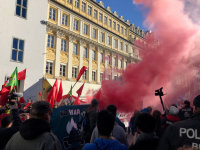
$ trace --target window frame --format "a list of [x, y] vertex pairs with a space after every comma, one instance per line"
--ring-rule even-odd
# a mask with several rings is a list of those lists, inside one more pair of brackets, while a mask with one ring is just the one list
[[83, 80], [87, 80], [88, 77], [87, 76], [88, 73], [87, 72], [89, 71], [85, 70], [85, 72], [83, 74]]
[[97, 60], [96, 56], [97, 57], [96, 55], [96, 53], [97, 55], [96, 50], [92, 50], [92, 60], [95, 61]]
[[66, 75], [66, 64], [60, 64], [60, 76], [65, 77]]
[[[13, 37], [12, 38], [12, 42], [11, 55], [11, 59], [10, 60], [14, 62], [23, 63], [24, 59], [24, 54], [25, 44], [25, 40], [19, 38]], [[19, 61], [18, 57], [20, 52], [23, 54], [22, 59], [22, 61]], [[19, 47], [20, 45], [20, 41], [23, 41], [23, 49], [22, 51]], [[17, 48], [14, 48], [14, 39], [17, 39]], [[13, 51], [16, 51], [16, 60], [12, 59], [13, 57]]]
[[[78, 44], [77, 43], [73, 43], [73, 55], [78, 55]], [[76, 53], [74, 53], [75, 51], [74, 47], [75, 49], [75, 44], [76, 46]]]
[[[62, 25], [67, 26], [69, 25], [69, 15], [68, 15], [64, 13], [62, 15]], [[66, 25], [66, 23], [67, 23], [67, 24]]]
[[[88, 5], [88, 15], [92, 16], [92, 6]], [[91, 9], [90, 10], [90, 8], [91, 8]]]
[[92, 81], [96, 81], [96, 71], [93, 70], [92, 73]]
[[[92, 37], [93, 39], [97, 39], [97, 29], [93, 28], [92, 31]], [[95, 30], [95, 34], [94, 33]], [[95, 37], [93, 36], [95, 35]]]
[[[84, 23], [83, 30], [83, 34], [88, 35], [89, 35], [89, 25]], [[85, 28], [86, 27], [88, 28]]]
[[86, 47], [84, 47], [83, 56], [84, 58], [88, 58], [88, 48]]
[[[94, 18], [97, 19], [98, 19], [98, 10], [96, 9], [94, 9]], [[95, 14], [95, 12], [96, 12], [96, 13]]]
[[[67, 40], [62, 38], [61, 41], [61, 51], [62, 51], [66, 52], [67, 50]], [[64, 43], [63, 44], [63, 42], [64, 42]]]
[[[57, 20], [57, 9], [53, 7], [50, 7], [49, 10], [49, 19], [56, 22]], [[51, 15], [53, 17], [50, 17], [50, 9], [56, 10], [55, 11], [55, 19], [54, 21], [54, 16], [53, 11]]]
[[[28, 0], [26, 0], [26, 7], [23, 6], [23, 4], [24, 0], [21, 0], [21, 4], [20, 5], [16, 2], [18, 1], [16, 0], [15, 9], [15, 15], [21, 18], [26, 19], [27, 19], [28, 3]], [[25, 17], [22, 16], [22, 12], [23, 8], [26, 12], [26, 13]], [[20, 15], [17, 14], [17, 6], [20, 7]]]
[[[50, 60], [46, 60], [46, 68], [45, 73], [48, 74], [53, 75], [53, 61]], [[50, 65], [51, 63], [52, 65], [51, 67]], [[47, 64], [49, 63], [49, 65]], [[48, 65], [48, 68], [47, 66]], [[48, 69], [49, 69], [49, 70], [48, 71]], [[52, 70], [51, 71], [51, 69], [52, 69]]]
[[112, 28], [112, 19], [109, 19], [109, 27]]
[[[86, 12], [86, 2], [82, 1], [82, 11], [85, 12]], [[83, 10], [83, 8], [84, 8], [84, 9]]]
[[[47, 45], [48, 48], [50, 48], [54, 49], [55, 47], [55, 36], [51, 34], [48, 34]], [[53, 37], [53, 43], [50, 41], [52, 41], [52, 39], [49, 40], [49, 37]], [[53, 48], [52, 45], [52, 43], [53, 44]]]
[[73, 30], [75, 31], [79, 31], [79, 20], [75, 19], [74, 18]]
[[75, 7], [78, 8], [80, 7], [80, 0], [75, 0]]
[[102, 22], [103, 22], [103, 13], [99, 12], [99, 21]]
[[108, 18], [107, 16], [104, 16], [104, 24], [107, 25], [107, 24], [108, 20], [107, 22]]
[[[77, 78], [78, 72], [78, 67], [74, 66], [72, 68], [72, 78]], [[75, 72], [74, 73], [74, 71], [75, 71]]]

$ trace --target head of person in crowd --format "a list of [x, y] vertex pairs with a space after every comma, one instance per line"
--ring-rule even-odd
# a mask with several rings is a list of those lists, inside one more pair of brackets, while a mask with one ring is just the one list
[[156, 126], [156, 122], [154, 118], [148, 113], [141, 113], [137, 116], [136, 121], [136, 126], [138, 130], [139, 133], [150, 133], [154, 132]]
[[152, 115], [156, 120], [160, 120], [161, 114], [162, 113], [158, 110], [154, 110]]
[[178, 115], [179, 111], [179, 109], [178, 108], [174, 106], [170, 106], [169, 111], [170, 116], [171, 115], [175, 115], [173, 116]]
[[108, 111], [114, 115], [116, 118], [117, 111], [117, 107], [114, 105], [108, 105], [106, 109]]
[[99, 105], [99, 101], [97, 99], [93, 99], [91, 102], [91, 106], [90, 104], [91, 109], [97, 110]]
[[52, 111], [50, 105], [47, 101], [38, 101], [34, 103], [33, 102], [32, 107], [30, 111], [30, 118], [32, 118], [44, 120], [48, 122], [50, 122], [50, 116]]
[[195, 112], [200, 112], [200, 95], [199, 95], [195, 97], [193, 103], [193, 104], [195, 108]]
[[100, 111], [97, 118], [97, 126], [100, 137], [102, 136], [105, 137], [110, 137], [111, 135], [112, 129], [113, 131], [115, 121], [115, 117], [110, 112], [106, 110], [102, 110], [104, 111]]
[[141, 112], [147, 113], [151, 114], [152, 110], [152, 107], [149, 106], [141, 110]]
[[190, 101], [186, 100], [184, 101], [184, 105], [182, 105], [186, 108], [189, 108], [190, 106]]
[[8, 128], [12, 126], [13, 120], [11, 115], [9, 115], [5, 117], [1, 120], [1, 128]]

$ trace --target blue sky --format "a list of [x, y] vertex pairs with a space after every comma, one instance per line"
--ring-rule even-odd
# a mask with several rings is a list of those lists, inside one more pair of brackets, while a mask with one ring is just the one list
[[[143, 28], [143, 23], [145, 16], [144, 18], [144, 13], [142, 11], [142, 7], [137, 5], [133, 4], [132, 0], [102, 0], [101, 1], [105, 2], [104, 3], [104, 5], [105, 7], [110, 6], [112, 11], [112, 12], [117, 11], [118, 15], [120, 16], [124, 16], [125, 20], [129, 19], [131, 24], [136, 24], [134, 25], [138, 26], [143, 29], [147, 29], [144, 27]], [[98, 0], [96, 1], [98, 2], [101, 0]]]

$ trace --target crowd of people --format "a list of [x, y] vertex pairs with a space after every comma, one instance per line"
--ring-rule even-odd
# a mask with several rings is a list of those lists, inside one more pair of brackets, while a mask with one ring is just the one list
[[[193, 104], [191, 107], [190, 101], [186, 100], [184, 101], [183, 106], [171, 105], [168, 110], [167, 109], [163, 115], [159, 110], [153, 110], [150, 106], [139, 111], [135, 111], [130, 119], [129, 126], [127, 129], [117, 116], [117, 107], [114, 105], [107, 106], [105, 110], [99, 110], [99, 100], [93, 99], [90, 106], [86, 111], [85, 117], [83, 121], [83, 129], [81, 135], [86, 143], [77, 149], [90, 150], [164, 150], [187, 150], [200, 149], [200, 95], [193, 100]], [[52, 110], [48, 102], [44, 101], [38, 101], [33, 103], [25, 112], [20, 109], [19, 108], [17, 101], [12, 101], [12, 104], [7, 105], [0, 109], [1, 122], [0, 135], [0, 150], [61, 150], [62, 148], [59, 138], [51, 132], [50, 122]]]

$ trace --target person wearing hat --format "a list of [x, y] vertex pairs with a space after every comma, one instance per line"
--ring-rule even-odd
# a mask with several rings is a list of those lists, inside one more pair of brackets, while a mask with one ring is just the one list
[[194, 109], [194, 115], [190, 118], [186, 120], [175, 123], [167, 128], [161, 140], [159, 145], [158, 150], [176, 150], [181, 147], [186, 146], [192, 147], [192, 148], [196, 149], [200, 149], [200, 95], [199, 95], [194, 98], [193, 104], [195, 108]]
[[193, 114], [193, 109], [190, 105], [190, 101], [186, 100], [185, 100], [182, 108], [180, 109], [179, 114], [180, 119], [183, 120], [189, 119]]

